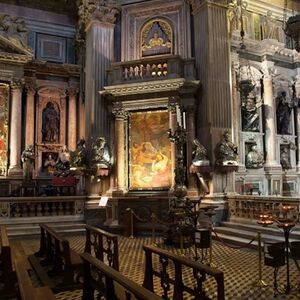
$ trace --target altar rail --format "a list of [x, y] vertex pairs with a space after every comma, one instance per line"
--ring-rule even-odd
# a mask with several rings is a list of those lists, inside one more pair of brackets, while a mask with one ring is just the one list
[[178, 55], [163, 55], [159, 57], [145, 58], [142, 59], [124, 62], [113, 63], [111, 68], [108, 72], [108, 85], [114, 85], [124, 83], [149, 80], [181, 78], [185, 78], [189, 80], [195, 80], [195, 64], [193, 58], [185, 59]]
[[229, 208], [230, 220], [243, 218], [242, 219], [256, 220], [255, 221], [259, 219], [259, 215], [266, 212], [271, 212], [278, 211], [280, 204], [285, 205], [289, 205], [297, 207], [299, 212], [300, 199], [299, 198], [275, 196], [274, 197], [268, 196], [246, 196], [240, 195], [236, 196], [228, 197], [228, 204]]
[[86, 197], [77, 196], [69, 197], [0, 197], [0, 220], [3, 219], [21, 218], [30, 217], [73, 216], [83, 216], [84, 212], [84, 204]]

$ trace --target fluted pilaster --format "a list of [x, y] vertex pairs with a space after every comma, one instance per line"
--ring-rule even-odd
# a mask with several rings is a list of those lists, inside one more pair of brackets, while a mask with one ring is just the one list
[[34, 145], [35, 141], [35, 107], [34, 109], [35, 103], [35, 99], [36, 87], [34, 83], [26, 83], [27, 96], [26, 99], [26, 125], [25, 140], [25, 144], [28, 145]]
[[21, 119], [22, 113], [22, 86], [21, 82], [14, 82], [10, 85], [11, 89], [11, 108], [10, 131], [10, 160], [9, 175], [23, 175], [20, 164], [21, 150], [21, 133], [22, 117]]
[[77, 108], [76, 103], [78, 92], [79, 91], [75, 88], [70, 88], [68, 89], [69, 101], [68, 120], [68, 149], [73, 152], [76, 148], [77, 134]]

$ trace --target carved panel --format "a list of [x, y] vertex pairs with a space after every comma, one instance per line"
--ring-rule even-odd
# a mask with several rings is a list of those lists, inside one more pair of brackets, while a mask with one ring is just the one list
[[9, 85], [0, 83], [0, 176], [5, 176], [7, 171], [7, 162], [8, 158], [7, 154], [8, 146], [8, 116], [9, 94]]

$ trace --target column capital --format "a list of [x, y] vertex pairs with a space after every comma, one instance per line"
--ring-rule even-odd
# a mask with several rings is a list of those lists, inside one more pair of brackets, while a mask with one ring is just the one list
[[36, 81], [33, 79], [26, 79], [25, 82], [25, 88], [27, 92], [27, 94], [35, 94], [37, 89]]
[[10, 86], [10, 87], [12, 90], [13, 91], [18, 91], [22, 89], [24, 84], [24, 81], [20, 79], [21, 80], [17, 80], [11, 81]]
[[67, 95], [70, 97], [76, 97], [79, 91], [80, 90], [76, 87], [68, 87], [67, 91]]
[[128, 118], [129, 114], [129, 112], [124, 109], [119, 103], [114, 103], [114, 106], [112, 110], [112, 113], [115, 115], [116, 119], [122, 119], [124, 120]]

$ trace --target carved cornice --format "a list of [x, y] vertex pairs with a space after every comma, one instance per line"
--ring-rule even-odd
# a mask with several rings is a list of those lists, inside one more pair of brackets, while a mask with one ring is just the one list
[[190, 84], [183, 77], [178, 79], [161, 80], [155, 81], [143, 82], [139, 82], [131, 84], [126, 84], [116, 85], [104, 87], [104, 94], [110, 94], [114, 96], [121, 96], [135, 94], [155, 93], [159, 92], [174, 91], [182, 88], [186, 84]]
[[3, 63], [10, 63], [25, 64], [31, 61], [32, 59], [32, 57], [27, 55], [12, 53], [0, 52], [0, 62]]

